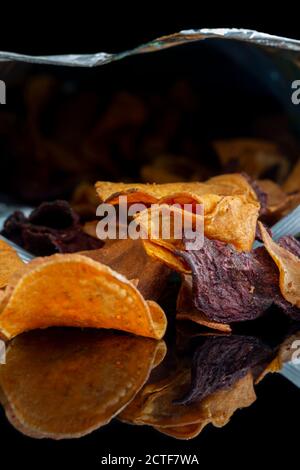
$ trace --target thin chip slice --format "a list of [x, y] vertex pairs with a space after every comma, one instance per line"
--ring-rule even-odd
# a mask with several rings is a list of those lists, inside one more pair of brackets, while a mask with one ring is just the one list
[[6, 296], [2, 303], [2, 309], [0, 315], [0, 331], [5, 338], [9, 339], [25, 331], [52, 326], [67, 326], [105, 328], [121, 330], [144, 336], [160, 339], [164, 335], [166, 327], [166, 317], [161, 308], [154, 302], [146, 302], [135, 286], [120, 274], [101, 264], [82, 255], [71, 254], [69, 255], [54, 255], [50, 257], [34, 260], [26, 266], [25, 272], [15, 280], [15, 285], [8, 287]]
[[188, 392], [180, 398], [176, 400], [177, 404], [187, 405], [201, 401], [215, 392], [222, 389], [228, 389], [244, 376], [251, 372], [255, 380], [275, 356], [276, 352], [257, 338], [253, 336], [237, 335], [233, 335], [219, 335], [206, 337], [194, 351], [191, 366], [191, 383]]
[[17, 429], [26, 434], [35, 437], [47, 437], [56, 439], [71, 438], [82, 436], [106, 424], [130, 402], [146, 381], [153, 366], [157, 351], [163, 342], [130, 335], [91, 330], [47, 329], [49, 330], [29, 332], [14, 339], [10, 344], [7, 351], [6, 364], [0, 366], [0, 383], [5, 397], [4, 404], [8, 418]]
[[196, 309], [192, 301], [193, 296], [192, 291], [192, 277], [189, 275], [185, 275], [178, 295], [177, 302], [177, 311], [176, 318], [179, 320], [188, 320], [196, 323], [202, 326], [215, 330], [221, 331], [225, 333], [230, 333], [231, 329], [230, 325], [216, 322], [209, 320], [204, 313]]
[[259, 187], [267, 196], [267, 203], [266, 210], [264, 216], [269, 222], [273, 223], [289, 213], [296, 207], [300, 204], [300, 189], [296, 192], [292, 194], [287, 194], [279, 185], [274, 182], [270, 180], [259, 180], [257, 183]]
[[22, 267], [24, 263], [13, 248], [2, 240], [0, 240], [0, 289], [8, 285], [13, 274], [17, 271]]
[[205, 421], [204, 423], [200, 422], [201, 423], [196, 423], [184, 426], [166, 427], [160, 427], [156, 426], [155, 429], [165, 435], [176, 438], [177, 439], [187, 440], [192, 439], [198, 436], [205, 426], [206, 425]]
[[176, 254], [172, 245], [167, 243], [160, 242], [160, 243], [145, 239], [143, 242], [146, 251], [148, 255], [159, 261], [163, 263], [170, 268], [178, 272], [187, 274], [191, 272], [191, 270], [187, 264], [180, 258]]
[[272, 240], [272, 239], [263, 225], [264, 224], [259, 223], [263, 241], [266, 249], [276, 264], [279, 270], [279, 283], [282, 296], [289, 302], [299, 308], [300, 308], [300, 258], [296, 256], [292, 253]]
[[[182, 229], [185, 228], [184, 221], [186, 218], [189, 223], [188, 228], [191, 227], [195, 233], [202, 237], [204, 232], [205, 236], [232, 244], [240, 251], [250, 251], [254, 242], [257, 220], [259, 212], [259, 207], [253, 203], [248, 203], [245, 196], [225, 196], [219, 198], [218, 203], [213, 205], [213, 210], [209, 212], [204, 208], [204, 218], [200, 215], [191, 214], [181, 208], [169, 209], [171, 213], [174, 212], [177, 218], [182, 219]], [[140, 213], [135, 217], [135, 221], [147, 235], [145, 238], [156, 244], [163, 244], [171, 250], [179, 246], [179, 238], [175, 239], [171, 236], [167, 238], [160, 237], [160, 232], [154, 230], [155, 224], [159, 227], [168, 227], [169, 215], [165, 212], [168, 207], [164, 204], [154, 209], [148, 209]], [[156, 214], [163, 210], [164, 212], [161, 218], [157, 219]], [[172, 236], [172, 232], [172, 224], [170, 232]], [[156, 221], [159, 220], [159, 225]]]
[[109, 241], [101, 248], [97, 250], [90, 250], [80, 253], [86, 256], [110, 267], [130, 280], [136, 280], [136, 286], [146, 300], [158, 300], [165, 288], [171, 271], [165, 264], [154, 259], [148, 255], [143, 244], [142, 240], [123, 239]]
[[183, 390], [187, 389], [189, 381], [189, 373], [183, 370], [178, 372], [175, 376], [170, 376], [169, 384], [165, 382], [164, 387], [149, 385], [145, 385], [132, 402], [124, 410], [119, 416], [120, 420], [136, 424], [144, 424], [165, 429], [167, 433], [169, 428], [173, 428], [179, 426], [188, 426], [194, 424], [203, 424], [202, 428], [208, 424], [211, 423], [218, 427], [225, 425], [229, 420], [232, 415], [237, 409], [249, 406], [255, 401], [256, 397], [253, 386], [253, 380], [251, 372], [236, 382], [232, 387], [215, 392], [203, 400], [189, 405], [180, 405], [173, 402], [181, 395]]
[[[135, 203], [170, 205], [177, 204], [181, 205], [188, 203], [193, 207], [197, 204], [202, 204], [204, 212], [204, 231], [207, 237], [221, 240], [232, 244], [239, 250], [250, 251], [255, 238], [256, 224], [260, 209], [260, 205], [257, 195], [246, 177], [240, 174], [229, 174], [212, 178], [204, 183], [174, 183], [158, 185], [152, 184], [138, 184], [110, 183], [100, 182], [96, 183], [96, 189], [101, 200], [113, 204], [119, 204], [119, 195], [126, 195], [128, 204]], [[141, 224], [150, 218], [141, 213], [135, 220]], [[151, 237], [147, 237], [152, 241], [159, 243]], [[175, 243], [170, 239], [169, 246]], [[151, 225], [147, 224], [147, 233]]]
[[[205, 237], [204, 244], [200, 250], [191, 250], [186, 247], [184, 251], [177, 252], [192, 269], [192, 297], [193, 303], [197, 310], [204, 313], [209, 320], [215, 322], [229, 324], [258, 318], [265, 314], [268, 308], [275, 304], [286, 314], [295, 319], [299, 319], [300, 311], [299, 307], [290, 303], [282, 294], [279, 287], [279, 274], [276, 265], [264, 247], [259, 247], [249, 252], [240, 252], [231, 245], [217, 240], [211, 240]], [[300, 255], [300, 243], [292, 237], [282, 237], [280, 241], [281, 246], [285, 246], [291, 253]]]
[[118, 199], [120, 195], [126, 195], [128, 198], [128, 203], [138, 203], [152, 204], [158, 202], [159, 199], [182, 193], [200, 196], [211, 194], [223, 196], [230, 195], [247, 195], [249, 199], [255, 202], [257, 198], [255, 193], [251, 186], [243, 175], [238, 174], [226, 174], [211, 178], [205, 182], [185, 182], [158, 184], [124, 183], [115, 183], [100, 181], [95, 184], [96, 191], [99, 197], [102, 202], [109, 202], [112, 204], [118, 204]]
[[276, 143], [266, 140], [260, 139], [240, 138], [231, 139], [215, 141], [213, 145], [219, 157], [221, 163], [224, 167], [231, 168], [238, 171], [244, 171], [252, 177], [257, 178], [273, 170], [280, 181], [285, 177], [288, 171], [289, 165], [287, 158], [282, 153]]
[[284, 191], [290, 193], [298, 191], [300, 191], [300, 159], [299, 159], [292, 171], [284, 183], [283, 186]]

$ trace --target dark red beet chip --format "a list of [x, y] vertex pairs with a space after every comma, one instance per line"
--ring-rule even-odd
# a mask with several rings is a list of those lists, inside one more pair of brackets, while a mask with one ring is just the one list
[[[278, 269], [264, 247], [257, 248], [251, 252], [239, 252], [232, 245], [219, 241], [205, 238], [203, 248], [197, 251], [189, 250], [177, 252], [190, 267], [192, 272], [193, 286], [193, 302], [196, 308], [207, 316], [210, 320], [222, 323], [231, 323], [255, 319], [263, 315], [266, 310], [273, 304], [283, 309], [285, 313], [295, 319], [300, 319], [300, 309], [293, 306], [282, 297], [279, 287], [279, 276]], [[299, 242], [283, 239], [282, 243], [293, 245], [294, 253]]]
[[31, 253], [40, 256], [47, 256], [56, 253], [72, 253], [87, 250], [100, 248], [103, 244], [103, 242], [83, 232], [79, 222], [79, 218], [67, 202], [60, 200], [48, 203], [43, 203], [37, 208], [26, 218], [22, 212], [18, 211], [14, 213], [5, 221], [2, 233], [4, 236], [21, 246]]

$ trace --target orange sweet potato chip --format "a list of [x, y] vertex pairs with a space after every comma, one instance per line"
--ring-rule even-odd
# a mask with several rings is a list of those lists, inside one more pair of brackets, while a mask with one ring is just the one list
[[100, 181], [95, 184], [96, 190], [99, 197], [102, 202], [109, 202], [112, 204], [118, 204], [118, 199], [120, 195], [126, 195], [129, 202], [150, 204], [158, 202], [160, 199], [170, 197], [174, 195], [198, 197], [208, 195], [217, 195], [221, 196], [234, 195], [246, 195], [248, 199], [257, 202], [257, 198], [255, 193], [248, 181], [240, 174], [227, 174], [211, 178], [205, 182], [185, 182], [158, 184], [124, 183], [115, 183]]
[[299, 159], [292, 171], [286, 180], [283, 185], [283, 190], [289, 193], [296, 192], [300, 191], [300, 159]]
[[230, 333], [231, 329], [230, 325], [214, 322], [209, 320], [204, 313], [196, 309], [192, 301], [192, 280], [191, 275], [185, 275], [178, 295], [177, 302], [177, 311], [176, 318], [179, 320], [189, 320], [198, 324], [205, 327], [216, 330], [221, 331], [225, 333]]
[[[230, 174], [214, 177], [203, 183], [198, 182], [184, 183], [152, 184], [137, 184], [111, 183], [100, 182], [96, 183], [96, 190], [101, 200], [113, 204], [118, 204], [118, 196], [126, 195], [129, 203], [138, 203], [151, 204], [156, 203], [160, 205], [170, 204], [177, 204], [181, 205], [187, 203], [192, 204], [199, 203], [203, 204], [204, 214], [204, 232], [207, 237], [221, 240], [234, 245], [237, 249], [247, 251], [251, 249], [255, 236], [256, 224], [260, 207], [255, 192], [245, 177], [239, 174]], [[135, 220], [140, 223], [148, 217], [141, 212]], [[168, 243], [172, 245], [172, 240]]]
[[0, 239], [0, 289], [8, 285], [13, 274], [21, 268], [24, 264], [20, 257], [17, 254], [15, 250], [6, 243]]
[[160, 241], [156, 240], [155, 242], [150, 240], [145, 239], [143, 242], [146, 251], [148, 255], [160, 261], [170, 268], [178, 272], [183, 273], [190, 273], [191, 271], [184, 261], [177, 256], [174, 251], [174, 247], [170, 244]]
[[279, 284], [281, 292], [284, 298], [293, 305], [300, 307], [300, 259], [289, 251], [279, 245], [274, 241], [272, 239], [263, 225], [264, 224], [259, 223], [263, 241], [266, 249], [276, 264], [279, 270]]
[[45, 437], [57, 439], [78, 437], [82, 436], [106, 424], [130, 402], [146, 381], [155, 362], [157, 351], [165, 350], [164, 342], [125, 334], [116, 334], [104, 331], [65, 329], [50, 329], [43, 331], [29, 332], [14, 339], [8, 346], [5, 365], [0, 365], [0, 385], [4, 396], [3, 403], [8, 418], [17, 429], [26, 434], [35, 437]]
[[279, 180], [282, 180], [287, 174], [289, 167], [289, 163], [278, 147], [276, 143], [261, 139], [238, 138], [240, 139], [231, 139], [215, 141], [213, 145], [222, 165], [224, 166], [235, 165], [237, 171], [244, 171], [252, 177], [257, 178], [271, 170], [276, 170], [276, 175]]
[[267, 196], [267, 204], [265, 217], [269, 221], [274, 222], [287, 214], [300, 204], [300, 187], [299, 191], [292, 194], [288, 194], [277, 184], [270, 180], [259, 180], [257, 183], [260, 188]]
[[52, 326], [67, 326], [105, 328], [121, 330], [144, 336], [160, 339], [164, 334], [166, 327], [166, 318], [162, 309], [154, 302], [147, 302], [133, 284], [123, 276], [104, 265], [79, 254], [69, 254], [67, 255], [55, 255], [34, 260], [26, 266], [26, 270], [16, 277], [14, 285], [8, 286], [5, 297], [2, 301], [0, 315], [0, 331], [5, 338], [9, 339], [25, 331]]
[[[211, 214], [204, 217], [204, 234], [209, 238], [216, 239], [233, 244], [238, 250], [250, 251], [254, 242], [255, 234], [255, 230], [258, 214], [255, 208], [251, 213], [252, 206], [243, 205], [241, 198], [231, 197], [226, 198], [224, 197], [215, 211]], [[144, 224], [151, 215], [150, 209], [138, 214], [135, 220], [140, 226], [142, 230], [148, 230], [148, 237], [143, 240], [145, 249], [148, 254], [153, 257], [179, 272], [187, 274], [191, 272], [189, 267], [176, 255], [176, 250], [183, 249], [182, 240], [170, 237], [170, 239], [152, 238], [150, 229], [151, 223]], [[175, 210], [183, 213], [188, 213], [179, 208]], [[191, 218], [201, 217], [192, 213]]]

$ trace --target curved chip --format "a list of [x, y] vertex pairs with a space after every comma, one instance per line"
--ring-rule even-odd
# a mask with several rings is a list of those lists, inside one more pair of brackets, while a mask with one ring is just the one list
[[[256, 224], [260, 208], [260, 204], [253, 188], [244, 176], [240, 174], [229, 174], [212, 178], [204, 183], [197, 182], [185, 183], [150, 184], [131, 184], [100, 182], [96, 183], [96, 190], [101, 200], [113, 204], [118, 204], [120, 195], [126, 195], [128, 204], [135, 203], [143, 203], [147, 205], [156, 203], [160, 205], [187, 204], [203, 204], [204, 212], [204, 231], [206, 236], [231, 243], [239, 250], [250, 251], [255, 238]], [[141, 212], [135, 221], [145, 221], [145, 216]], [[169, 245], [173, 244], [171, 239]], [[150, 228], [148, 224], [147, 231]]]
[[8, 347], [5, 365], [0, 365], [0, 385], [5, 397], [4, 404], [8, 419], [21, 432], [34, 437], [46, 437], [55, 439], [72, 438], [82, 436], [106, 424], [130, 402], [146, 381], [153, 366], [158, 351], [162, 352], [165, 348], [164, 343], [149, 339], [130, 335], [91, 330], [48, 329], [50, 330], [29, 332], [14, 339]]
[[245, 177], [241, 174], [226, 174], [211, 178], [204, 182], [185, 182], [158, 184], [124, 183], [116, 183], [100, 181], [95, 184], [96, 191], [101, 201], [113, 204], [118, 204], [118, 199], [120, 195], [128, 195], [128, 203], [155, 203], [162, 198], [169, 197], [177, 193], [182, 193], [200, 196], [211, 194], [223, 196], [230, 195], [237, 195], [246, 194], [249, 199], [256, 202], [257, 198], [253, 189]]
[[219, 335], [206, 337], [194, 351], [191, 366], [191, 383], [188, 392], [183, 396], [176, 400], [176, 404], [188, 405], [202, 400], [219, 390], [229, 388], [250, 372], [255, 380], [275, 356], [276, 352], [257, 338], [252, 336], [237, 335], [233, 335]]
[[105, 243], [104, 247], [97, 250], [90, 250], [80, 253], [98, 262], [103, 263], [124, 276], [131, 281], [135, 279], [137, 288], [146, 300], [158, 300], [165, 288], [171, 271], [165, 264], [154, 259], [148, 255], [143, 244], [142, 240], [122, 239], [120, 240], [112, 240]]
[[[203, 216], [189, 213], [187, 211], [177, 207], [169, 209], [170, 213], [174, 213], [177, 219], [182, 221], [182, 226], [181, 239], [177, 236], [176, 240], [173, 236], [173, 225], [170, 231], [171, 236], [168, 238], [163, 238], [160, 228], [169, 226], [170, 215], [166, 211], [167, 205], [158, 206], [154, 209], [148, 209], [139, 213], [135, 218], [135, 222], [139, 225], [144, 237], [144, 245], [148, 254], [172, 268], [183, 273], [187, 273], [191, 272], [187, 264], [177, 259], [175, 250], [183, 248], [182, 239], [184, 235], [184, 220], [186, 219], [193, 231], [193, 241], [196, 241], [196, 234], [200, 243], [203, 239], [203, 233], [208, 238], [218, 240], [232, 245], [239, 251], [251, 251], [255, 237], [258, 213], [258, 208], [254, 204], [245, 204], [245, 198], [241, 196], [237, 197], [228, 196], [221, 199], [213, 211], [209, 214]], [[159, 231], [155, 232], [155, 225], [158, 225]], [[159, 219], [158, 215], [160, 211], [163, 211]]]
[[225, 333], [230, 333], [231, 329], [230, 325], [222, 323], [215, 322], [210, 320], [205, 314], [197, 309], [194, 305], [192, 299], [193, 299], [192, 286], [192, 277], [189, 275], [185, 275], [181, 286], [178, 294], [177, 303], [177, 311], [176, 318], [179, 320], [188, 320], [198, 324], [205, 327], [215, 330], [221, 331]]
[[289, 162], [285, 155], [280, 150], [279, 146], [275, 143], [264, 139], [244, 138], [233, 138], [235, 139], [218, 140], [213, 143], [214, 148], [219, 157], [221, 163], [224, 167], [235, 168], [240, 171], [244, 171], [252, 177], [256, 178], [271, 171], [275, 172], [278, 179], [281, 180], [286, 176], [289, 168]]
[[167, 323], [164, 311], [154, 302], [146, 302], [134, 285], [123, 276], [104, 265], [81, 255], [72, 254], [68, 255], [55, 255], [45, 258], [37, 259], [28, 264], [25, 271], [15, 281], [14, 286], [9, 286], [1, 305], [0, 322], [0, 331], [5, 338], [9, 339], [25, 331], [52, 326], [67, 326], [104, 328], [121, 330], [144, 336], [160, 339], [164, 335]]
[[249, 406], [255, 401], [256, 397], [253, 385], [253, 378], [251, 373], [240, 379], [230, 388], [217, 391], [201, 401], [188, 405], [180, 405], [173, 402], [182, 395], [183, 389], [187, 390], [190, 378], [190, 373], [186, 370], [181, 370], [174, 376], [170, 376], [169, 383], [164, 381], [164, 386], [145, 385], [135, 398], [124, 410], [118, 417], [123, 421], [135, 424], [144, 424], [149, 425], [163, 429], [168, 433], [168, 429], [172, 428], [197, 424], [202, 424], [200, 430], [210, 423], [218, 427], [224, 426], [229, 420], [232, 415], [237, 409]]
[[8, 285], [13, 274], [21, 268], [23, 267], [24, 263], [13, 248], [2, 240], [0, 238], [0, 289]]
[[291, 193], [300, 190], [300, 158], [292, 170], [292, 171], [284, 183], [283, 186], [284, 191]]
[[282, 295], [287, 301], [299, 308], [300, 308], [300, 259], [292, 253], [275, 242], [272, 239], [263, 225], [264, 224], [259, 223], [260, 228], [263, 241], [266, 249], [276, 264], [279, 270], [279, 284]]
[[257, 183], [259, 187], [267, 196], [267, 200], [266, 213], [264, 214], [268, 221], [273, 222], [281, 218], [290, 212], [296, 207], [300, 204], [300, 188], [299, 186], [298, 191], [292, 194], [288, 194], [277, 184], [270, 180], [258, 180]]
[[145, 239], [143, 242], [146, 251], [148, 255], [159, 261], [167, 266], [172, 269], [178, 272], [187, 274], [191, 272], [191, 269], [187, 265], [184, 260], [177, 256], [173, 246], [171, 244], [165, 243], [164, 244], [161, 240], [158, 244], [158, 241], [154, 242], [150, 240]]

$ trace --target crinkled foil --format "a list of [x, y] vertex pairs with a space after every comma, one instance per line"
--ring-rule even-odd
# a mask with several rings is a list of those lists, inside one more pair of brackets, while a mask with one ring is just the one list
[[39, 64], [86, 67], [93, 67], [102, 65], [128, 57], [133, 55], [160, 50], [171, 47], [201, 40], [216, 38], [241, 41], [271, 49], [284, 52], [284, 54], [291, 54], [292, 60], [300, 66], [300, 41], [259, 32], [252, 30], [232, 28], [228, 28], [183, 30], [181, 32], [159, 38], [131, 50], [124, 52], [112, 54], [103, 52], [91, 54], [75, 54], [61, 55], [39, 56], [33, 56], [8, 52], [0, 52], [0, 61], [33, 63]]

